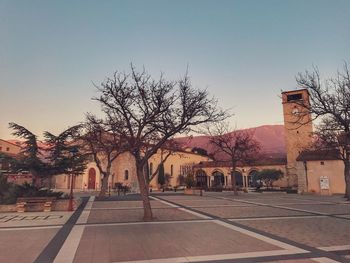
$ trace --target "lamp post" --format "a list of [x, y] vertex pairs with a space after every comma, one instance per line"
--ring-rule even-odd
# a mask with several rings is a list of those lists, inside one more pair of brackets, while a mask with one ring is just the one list
[[72, 155], [72, 162], [73, 164], [71, 168], [71, 178], [70, 189], [70, 193], [68, 207], [68, 211], [73, 211], [73, 191], [74, 175], [74, 170], [73, 168], [74, 164], [74, 160], [75, 156], [78, 151], [77, 147], [73, 147], [70, 151], [70, 152]]

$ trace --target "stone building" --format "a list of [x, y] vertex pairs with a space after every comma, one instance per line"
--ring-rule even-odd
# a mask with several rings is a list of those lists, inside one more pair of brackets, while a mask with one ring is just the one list
[[[284, 156], [271, 154], [267, 154], [253, 163], [240, 163], [235, 171], [237, 184], [242, 187], [252, 187], [255, 172], [265, 169], [275, 169], [283, 171], [284, 177], [276, 182], [274, 186], [297, 188], [299, 193], [310, 192], [323, 194], [344, 193], [345, 189], [344, 170], [344, 163], [333, 154], [309, 150], [312, 143], [312, 135], [313, 129], [310, 114], [303, 113], [303, 108], [299, 106], [300, 102], [309, 104], [309, 92], [305, 89], [282, 92], [282, 104], [284, 121], [286, 153]], [[180, 184], [180, 176], [193, 172], [198, 185], [205, 187], [231, 187], [231, 168], [229, 162], [221, 161], [215, 161], [206, 156], [191, 152], [191, 148], [186, 150], [173, 152], [164, 163], [164, 172], [170, 177], [169, 186], [176, 186]], [[109, 179], [109, 186], [114, 187], [116, 183], [127, 185], [134, 191], [138, 191], [138, 187], [134, 158], [131, 154], [126, 152], [122, 154], [113, 162], [111, 175]], [[84, 173], [74, 179], [73, 188], [79, 190], [99, 190], [101, 186], [101, 176], [95, 163], [91, 159]], [[148, 168], [149, 176], [153, 175], [167, 151], [162, 150], [157, 152], [149, 161]], [[58, 189], [69, 189], [71, 181], [69, 175], [58, 175], [53, 178], [53, 186]], [[17, 154], [20, 150], [19, 146], [0, 139], [0, 152]], [[150, 188], [155, 189], [159, 188], [157, 175], [150, 181]], [[306, 124], [300, 125], [300, 120]]]
[[[255, 172], [264, 169], [274, 169], [281, 170], [284, 174], [283, 178], [274, 183], [276, 187], [290, 187], [297, 188], [299, 193], [304, 193], [308, 192], [322, 194], [342, 194], [345, 192], [344, 165], [342, 161], [337, 158], [335, 152], [310, 151], [310, 147], [313, 142], [312, 134], [313, 130], [311, 115], [304, 110], [300, 103], [309, 104], [309, 92], [305, 89], [282, 92], [282, 103], [284, 122], [286, 149], [286, 155], [284, 158], [267, 156], [258, 160], [252, 164], [239, 164], [235, 171], [237, 184], [242, 187], [248, 187], [252, 185]], [[231, 187], [231, 168], [229, 162], [204, 162], [194, 166], [197, 183], [202, 186], [216, 186]]]
[[[235, 171], [237, 185], [243, 187], [249, 187], [253, 185], [254, 177], [255, 172], [265, 169], [274, 169], [281, 170], [285, 174], [283, 178], [275, 182], [275, 186], [282, 187], [291, 187], [296, 188], [298, 185], [298, 179], [297, 158], [302, 151], [310, 147], [312, 140], [312, 129], [311, 116], [305, 113], [298, 103], [301, 100], [309, 102], [309, 95], [307, 89], [298, 90], [282, 92], [282, 102], [284, 121], [286, 152], [286, 156], [275, 156], [272, 154], [268, 154], [251, 164], [240, 163]], [[203, 186], [216, 186], [231, 187], [231, 178], [232, 170], [229, 162], [208, 162], [195, 165], [195, 172], [197, 180]], [[307, 124], [301, 125], [296, 121], [299, 121], [299, 116], [303, 116], [301, 120]]]
[[[165, 174], [169, 174], [170, 178], [169, 186], [175, 186], [179, 185], [179, 176], [183, 174], [185, 170], [197, 163], [209, 161], [211, 160], [209, 157], [187, 151], [176, 151], [171, 153], [164, 163], [164, 170]], [[112, 189], [118, 183], [129, 186], [133, 192], [138, 192], [138, 184], [136, 174], [136, 170], [134, 158], [129, 152], [125, 152], [117, 157], [112, 164], [111, 171], [111, 175], [109, 179], [109, 185]], [[99, 190], [101, 186], [101, 175], [96, 165], [93, 161], [89, 161], [85, 173], [74, 178], [73, 188], [83, 190]], [[155, 155], [150, 158], [149, 162], [148, 171], [150, 176], [155, 172], [162, 159], [167, 154], [167, 150], [159, 151]], [[55, 176], [53, 184], [56, 189], [70, 189], [70, 175], [59, 175]], [[157, 174], [150, 182], [150, 189], [159, 189]]]

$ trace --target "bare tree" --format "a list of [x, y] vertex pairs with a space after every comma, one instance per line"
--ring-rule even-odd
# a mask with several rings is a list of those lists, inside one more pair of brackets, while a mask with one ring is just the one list
[[145, 70], [138, 73], [132, 65], [130, 74], [116, 72], [113, 77], [108, 79], [97, 87], [100, 92], [100, 96], [94, 99], [101, 103], [102, 110], [111, 121], [116, 121], [123, 123], [123, 126], [115, 125], [115, 133], [120, 135], [127, 143], [129, 150], [135, 159], [136, 170], [139, 187], [142, 198], [144, 210], [144, 220], [148, 221], [153, 219], [149, 197], [148, 176], [145, 172], [145, 167], [148, 163], [149, 158], [157, 152], [164, 144], [168, 140], [172, 138], [175, 134], [188, 132], [194, 129], [198, 125], [206, 123], [213, 123], [225, 119], [227, 113], [217, 108], [217, 100], [208, 98], [208, 93], [204, 90], [198, 90], [191, 87], [190, 81], [187, 75], [182, 79], [178, 81], [167, 81], [162, 74], [158, 80], [153, 79]]
[[[160, 149], [158, 149], [158, 153], [160, 154], [160, 161], [157, 167], [154, 171], [148, 171], [149, 175], [148, 182], [149, 183], [153, 180], [155, 176], [159, 174], [159, 170], [164, 164], [168, 158], [176, 152], [180, 151], [181, 149], [180, 144], [175, 141], [177, 140], [170, 139], [166, 141]], [[176, 153], [180, 155], [182, 154]], [[150, 159], [152, 157], [151, 155]]]
[[246, 163], [254, 160], [259, 152], [260, 150], [260, 145], [253, 137], [253, 133], [251, 132], [242, 130], [242, 131], [231, 130], [228, 123], [222, 122], [214, 126], [214, 128], [209, 129], [210, 142], [216, 149], [216, 155], [220, 155], [220, 157], [230, 161], [231, 167], [231, 181], [233, 190], [235, 195], [239, 194], [238, 193], [236, 184], [235, 171], [238, 163]]
[[323, 145], [327, 147], [332, 147], [338, 151], [338, 159], [343, 161], [344, 165], [344, 176], [346, 184], [346, 191], [345, 195], [350, 201], [350, 73], [347, 62], [345, 62], [342, 71], [338, 71], [335, 77], [322, 81], [320, 75], [319, 70], [315, 67], [312, 72], [299, 73], [296, 78], [297, 83], [299, 87], [307, 89], [310, 95], [310, 103], [302, 100], [297, 102], [304, 110], [299, 115], [298, 121], [301, 125], [305, 125], [305, 115], [312, 114], [312, 119], [306, 121], [311, 121], [315, 119], [321, 119], [320, 124], [317, 128], [317, 135], [324, 141]]
[[119, 123], [115, 121], [111, 122], [107, 119], [108, 120], [97, 119], [93, 114], [87, 114], [86, 121], [83, 126], [84, 126], [84, 134], [78, 138], [83, 145], [84, 152], [89, 155], [92, 156], [97, 167], [102, 175], [102, 180], [101, 189], [99, 195], [100, 197], [105, 196], [105, 194], [108, 189], [108, 181], [111, 173], [111, 169], [113, 161], [121, 154], [127, 151], [126, 145], [121, 138], [119, 134], [116, 134], [115, 126]]

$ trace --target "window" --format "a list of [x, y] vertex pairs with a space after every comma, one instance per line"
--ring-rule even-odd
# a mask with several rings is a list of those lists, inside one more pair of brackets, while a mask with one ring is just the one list
[[8, 147], [7, 146], [6, 151], [9, 151], [11, 149]]
[[2, 147], [0, 145], [0, 151], [2, 151]]
[[320, 164], [323, 165], [324, 165], [324, 161], [321, 161]]
[[171, 174], [170, 174], [172, 178], [173, 176], [173, 165], [171, 165]]
[[290, 101], [301, 100], [302, 98], [302, 94], [300, 93], [296, 94], [287, 95], [287, 99], [288, 103]]
[[129, 175], [129, 171], [127, 170], [125, 170], [124, 179], [124, 180], [128, 180]]

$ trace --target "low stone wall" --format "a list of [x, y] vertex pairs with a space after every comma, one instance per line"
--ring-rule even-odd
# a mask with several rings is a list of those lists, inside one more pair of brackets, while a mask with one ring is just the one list
[[[67, 199], [59, 199], [54, 202], [52, 209], [52, 211], [67, 211], [69, 200]], [[12, 204], [8, 205], [0, 205], [0, 212], [17, 212], [16, 205], [17, 204]], [[30, 207], [30, 210], [27, 212], [36, 212], [43, 211], [43, 205], [38, 204]], [[73, 202], [73, 209], [76, 210], [79, 205], [80, 205], [81, 201], [80, 199], [74, 199]]]
[[14, 212], [18, 211], [16, 209], [16, 204], [11, 204], [9, 205], [0, 205], [0, 212]]
[[[187, 187], [184, 191], [184, 194], [189, 195], [199, 195], [201, 194], [201, 190], [200, 189], [190, 188], [188, 189]], [[203, 189], [202, 191], [204, 191]]]

